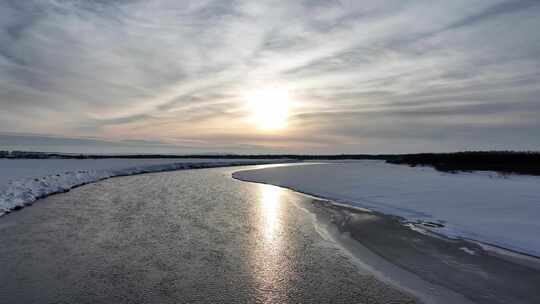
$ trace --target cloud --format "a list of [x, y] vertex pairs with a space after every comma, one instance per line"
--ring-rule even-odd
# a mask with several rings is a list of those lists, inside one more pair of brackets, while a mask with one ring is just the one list
[[[408, 151], [416, 147], [406, 140], [413, 138], [419, 150], [437, 150], [455, 147], [515, 147], [540, 148], [534, 134], [540, 120], [539, 96], [540, 82], [540, 38], [535, 29], [540, 27], [540, 5], [534, 0], [449, 1], [435, 4], [422, 1], [247, 1], [182, 1], [164, 0], [134, 1], [5, 0], [0, 3], [0, 130], [7, 132], [47, 133], [65, 137], [97, 137], [111, 141], [154, 140], [167, 143], [201, 140], [206, 144], [195, 146], [202, 149], [241, 147], [263, 151], [329, 152]], [[282, 86], [288, 88], [295, 99], [289, 129], [281, 134], [264, 134], [250, 124], [243, 97], [245, 92], [266, 86]]]

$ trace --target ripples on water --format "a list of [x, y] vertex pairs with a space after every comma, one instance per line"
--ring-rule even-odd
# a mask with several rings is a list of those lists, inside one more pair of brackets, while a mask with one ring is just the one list
[[222, 168], [152, 174], [117, 178], [81, 187], [67, 193], [46, 198], [33, 206], [1, 219], [0, 236], [0, 303], [282, 303], [379, 302], [383, 303], [390, 299], [407, 303], [410, 298], [369, 277], [359, 274], [354, 265], [323, 241], [313, 227], [312, 218], [295, 206], [300, 203], [310, 203], [310, 199], [278, 187], [241, 182], [231, 178], [231, 173], [239, 168]]

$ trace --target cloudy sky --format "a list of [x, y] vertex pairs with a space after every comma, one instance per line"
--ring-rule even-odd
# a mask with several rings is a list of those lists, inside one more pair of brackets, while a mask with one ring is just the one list
[[[102, 150], [198, 152], [386, 153], [483, 149], [540, 149], [540, 0], [393, 1], [321, 0], [284, 1], [170, 0], [0, 0], [0, 148], [33, 146], [45, 150], [95, 151]], [[280, 121], [275, 128], [264, 127], [263, 120]]]

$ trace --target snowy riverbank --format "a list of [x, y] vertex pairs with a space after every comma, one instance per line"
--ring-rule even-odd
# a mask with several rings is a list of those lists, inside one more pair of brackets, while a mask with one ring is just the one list
[[205, 168], [226, 166], [260, 164], [274, 162], [270, 160], [222, 159], [85, 159], [81, 160], [75, 159], [0, 159], [0, 216], [10, 212], [10, 210], [17, 209], [31, 204], [38, 199], [56, 193], [64, 192], [74, 187], [116, 176], [197, 168]]
[[492, 172], [464, 173], [452, 174], [439, 172], [427, 167], [412, 168], [407, 166], [386, 164], [380, 161], [359, 161], [355, 162], [288, 166], [236, 172], [233, 177], [241, 180], [271, 184], [330, 199], [340, 203], [356, 206], [387, 214], [398, 215], [425, 229], [429, 229], [452, 238], [462, 238], [475, 240], [540, 257], [540, 240], [538, 236], [540, 225], [538, 218], [540, 211], [540, 178], [531, 176], [510, 176], [504, 177]]

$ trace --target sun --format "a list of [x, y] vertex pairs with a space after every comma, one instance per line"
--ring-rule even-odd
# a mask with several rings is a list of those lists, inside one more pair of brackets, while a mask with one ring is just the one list
[[289, 115], [289, 109], [291, 101], [289, 91], [283, 88], [266, 88], [252, 91], [245, 95], [251, 115], [250, 119], [259, 129], [267, 131], [274, 131], [284, 129], [287, 124], [287, 119]]

